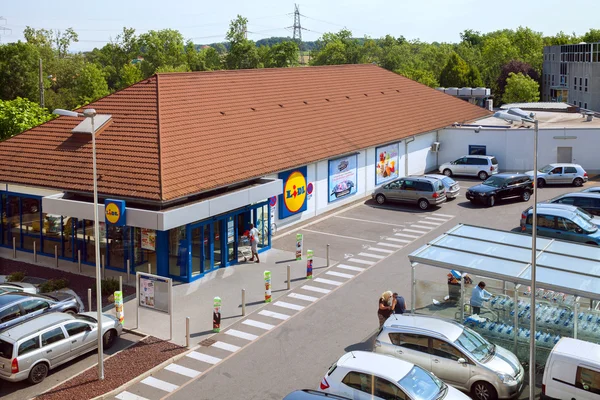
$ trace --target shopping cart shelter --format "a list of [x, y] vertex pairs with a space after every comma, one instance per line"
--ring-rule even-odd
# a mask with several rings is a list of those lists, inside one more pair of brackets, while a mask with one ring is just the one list
[[356, 200], [390, 179], [435, 168], [437, 150], [432, 151], [438, 130], [457, 122], [470, 122], [489, 115], [488, 111], [429, 88], [374, 65], [337, 66], [158, 74], [86, 106], [97, 110], [96, 136], [100, 225], [100, 237], [94, 235], [92, 148], [89, 122], [81, 118], [59, 117], [0, 143], [0, 215], [0, 245], [30, 251], [74, 261], [81, 255], [82, 262], [94, 265], [96, 240], [106, 268], [132, 272], [150, 264], [153, 272], [188, 283], [213, 270], [240, 262], [248, 249], [247, 233], [252, 223], [259, 229], [259, 252], [270, 249], [272, 232]]

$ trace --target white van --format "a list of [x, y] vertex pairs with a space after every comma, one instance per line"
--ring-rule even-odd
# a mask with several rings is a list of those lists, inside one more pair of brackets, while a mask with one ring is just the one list
[[600, 400], [600, 345], [580, 340], [569, 338], [562, 338], [553, 348], [547, 361], [543, 377], [542, 394], [542, 399], [566, 399], [589, 400]]

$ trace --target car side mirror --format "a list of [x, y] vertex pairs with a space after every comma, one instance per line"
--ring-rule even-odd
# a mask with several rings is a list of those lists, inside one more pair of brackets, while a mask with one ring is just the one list
[[460, 364], [466, 364], [467, 362], [468, 361], [464, 358], [460, 358], [456, 361]]
[[552, 175], [553, 173], [551, 170], [549, 173], [548, 171], [548, 175]]

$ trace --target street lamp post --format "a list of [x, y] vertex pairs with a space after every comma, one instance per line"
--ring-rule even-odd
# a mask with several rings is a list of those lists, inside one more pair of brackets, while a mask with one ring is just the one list
[[94, 227], [95, 249], [96, 279], [97, 322], [98, 322], [97, 330], [98, 334], [97, 340], [98, 354], [98, 379], [103, 381], [104, 377], [102, 325], [102, 305], [101, 282], [100, 243], [99, 227], [98, 206], [97, 172], [95, 130], [94, 119], [97, 115], [95, 109], [86, 109], [83, 113], [79, 113], [72, 111], [60, 109], [55, 109], [53, 113], [59, 115], [73, 117], [83, 117], [90, 118], [91, 126], [93, 162], [93, 177]]
[[536, 321], [536, 272], [537, 250], [537, 199], [538, 177], [538, 170], [537, 155], [539, 127], [539, 121], [533, 118], [535, 114], [523, 115], [525, 113], [518, 113], [519, 115], [512, 114], [502, 111], [494, 113], [494, 117], [500, 118], [507, 121], [526, 122], [534, 124], [533, 162], [533, 178], [534, 186], [533, 193], [532, 228], [531, 274], [530, 293], [531, 299], [530, 308], [531, 312], [530, 329], [531, 335], [529, 357], [529, 399], [535, 399], [535, 368], [536, 352], [535, 343]]

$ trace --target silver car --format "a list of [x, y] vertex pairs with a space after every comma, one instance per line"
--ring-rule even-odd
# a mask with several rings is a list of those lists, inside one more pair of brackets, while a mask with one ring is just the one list
[[428, 316], [405, 314], [397, 317], [392, 316], [385, 323], [376, 340], [374, 351], [402, 359], [420, 366], [454, 387], [472, 393], [473, 397], [480, 400], [489, 400], [513, 397], [520, 393], [523, 387], [524, 371], [516, 356], [508, 350], [490, 343], [476, 332], [454, 321]]
[[378, 188], [373, 192], [372, 197], [378, 204], [383, 204], [388, 201], [410, 203], [418, 205], [420, 209], [424, 210], [428, 209], [431, 205], [439, 205], [446, 201], [446, 191], [442, 182], [435, 178], [418, 177], [410, 176], [393, 181]]
[[594, 187], [590, 187], [583, 190], [582, 191], [582, 192], [589, 193], [599, 193], [600, 195], [600, 186], [596, 186]]
[[499, 171], [498, 161], [494, 156], [474, 155], [466, 155], [454, 161], [442, 164], [439, 168], [439, 172], [447, 176], [457, 175], [476, 176], [482, 180], [486, 180], [490, 176], [498, 173]]
[[459, 183], [450, 177], [444, 175], [438, 174], [427, 174], [423, 177], [437, 179], [441, 181], [446, 189], [446, 196], [448, 200], [455, 199], [459, 195], [460, 187]]
[[31, 294], [37, 294], [38, 290], [36, 286], [28, 283], [18, 282], [7, 282], [3, 283], [0, 283], [0, 295], [5, 293], [14, 292], [23, 292]]
[[[538, 170], [538, 175], [537, 180], [538, 188], [542, 187], [547, 184], [571, 184], [577, 187], [581, 186], [588, 181], [588, 174], [580, 165], [568, 163], [553, 163], [545, 166]], [[525, 173], [533, 179], [533, 171], [529, 171]]]
[[[52, 313], [43, 315], [0, 331], [0, 379], [15, 382], [26, 380], [33, 384], [41, 383], [47, 375], [48, 371], [73, 359], [97, 348], [97, 320], [94, 313], [83, 313], [75, 316], [64, 313]], [[110, 348], [121, 333], [122, 327], [117, 318], [103, 313], [102, 328], [104, 348]]]

